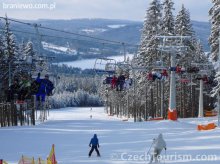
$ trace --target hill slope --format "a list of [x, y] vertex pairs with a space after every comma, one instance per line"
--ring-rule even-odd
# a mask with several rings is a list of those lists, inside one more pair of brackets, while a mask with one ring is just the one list
[[[141, 31], [143, 26], [143, 22], [139, 22], [123, 20], [96, 19], [95, 19], [75, 19], [71, 20], [49, 20], [27, 21], [30, 23], [37, 23], [43, 26], [67, 31], [80, 34], [84, 34], [105, 39], [128, 43], [133, 44], [140, 44], [140, 39]], [[103, 45], [102, 42], [98, 42], [90, 39], [72, 35], [44, 29], [39, 29], [40, 34], [71, 38], [71, 39], [49, 37], [43, 36], [42, 39], [46, 45], [53, 45], [53, 48], [50, 49], [46, 46], [44, 53], [51, 55], [55, 55], [58, 60], [75, 60], [81, 58], [95, 58], [101, 56], [109, 56], [122, 54], [123, 49], [122, 45], [107, 44]], [[203, 22], [193, 21], [193, 27], [205, 50], [209, 52], [208, 39], [210, 31], [210, 26], [208, 22]], [[16, 33], [19, 42], [29, 40], [33, 40], [37, 49], [38, 46], [37, 39], [36, 35], [25, 34], [21, 33]], [[16, 23], [12, 23], [12, 29], [23, 31], [32, 32], [36, 32], [33, 27], [29, 27], [25, 25]], [[54, 47], [62, 47], [71, 50], [72, 54], [68, 52], [60, 51], [57, 53], [54, 52]], [[137, 47], [131, 47], [127, 46], [126, 50], [133, 53], [137, 51]]]
[[[50, 116], [48, 121], [33, 127], [19, 127], [1, 128], [0, 133], [1, 138], [0, 143], [2, 149], [0, 149], [0, 157], [12, 164], [18, 163], [19, 158], [23, 155], [36, 158], [41, 157], [45, 160], [49, 153], [52, 144], [55, 144], [55, 152], [57, 160], [59, 164], [73, 164], [71, 163], [84, 164], [92, 163], [95, 164], [135, 164], [148, 163], [150, 157], [146, 154], [149, 149], [154, 138], [158, 136], [159, 133], [163, 133], [165, 139], [167, 144], [167, 152], [162, 151], [161, 155], [166, 158], [165, 163], [186, 164], [219, 164], [220, 160], [220, 146], [219, 142], [220, 136], [220, 128], [210, 131], [200, 132], [196, 130], [196, 125], [200, 123], [206, 123], [212, 121], [217, 122], [216, 118], [202, 118], [180, 119], [176, 122], [170, 121], [157, 121], [133, 123], [131, 119], [129, 122], [124, 122], [119, 118], [107, 116], [104, 112], [104, 108], [93, 108], [92, 112], [89, 108], [67, 108], [60, 110], [55, 110], [50, 112]], [[100, 143], [101, 158], [97, 158], [95, 151], [91, 158], [88, 158], [89, 142], [94, 133], [98, 135]], [[160, 163], [164, 163], [163, 158]], [[90, 115], [92, 115], [92, 119], [90, 119]], [[206, 157], [210, 159], [205, 159]]]

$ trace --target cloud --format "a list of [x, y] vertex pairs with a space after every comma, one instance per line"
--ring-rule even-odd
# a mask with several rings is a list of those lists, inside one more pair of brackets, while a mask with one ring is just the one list
[[[145, 13], [151, 0], [18, 0], [0, 0], [0, 15], [3, 16], [6, 12], [9, 17], [24, 19], [37, 19], [41, 18], [46, 19], [62, 19], [83, 18], [99, 18], [120, 19], [137, 20], [139, 21], [144, 19]], [[180, 9], [182, 4], [191, 11], [191, 17], [193, 20], [208, 21], [208, 11], [212, 4], [210, 0], [202, 0], [202, 3], [198, 3], [198, 0], [174, 0], [176, 10], [175, 15]], [[55, 8], [51, 9], [46, 8], [36, 9], [9, 9], [3, 8], [3, 4], [13, 4], [18, 4], [49, 4], [47, 5], [55, 4]]]

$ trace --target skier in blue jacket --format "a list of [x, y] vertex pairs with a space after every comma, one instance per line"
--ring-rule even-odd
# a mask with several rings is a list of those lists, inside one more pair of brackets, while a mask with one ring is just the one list
[[53, 84], [49, 79], [49, 75], [45, 75], [45, 78], [43, 79], [40, 78], [40, 73], [38, 73], [38, 76], [36, 80], [34, 81], [39, 85], [38, 90], [36, 94], [36, 100], [37, 100], [36, 104], [38, 111], [40, 107], [41, 113], [39, 118], [43, 120], [46, 119], [45, 104], [45, 100], [46, 96], [48, 96], [52, 95], [52, 91], [54, 88]]
[[93, 138], [91, 140], [89, 145], [91, 148], [90, 152], [89, 153], [89, 157], [91, 157], [92, 152], [95, 150], [97, 154], [98, 157], [100, 157], [100, 154], [98, 149], [99, 147], [99, 141], [96, 134], [94, 134]]
[[36, 82], [40, 84], [39, 87], [38, 91], [36, 95], [37, 101], [40, 101], [40, 99], [43, 103], [45, 100], [46, 95], [49, 96], [52, 94], [52, 90], [54, 89], [53, 83], [49, 80], [49, 75], [45, 75], [45, 78], [43, 79], [40, 78], [40, 73], [38, 73], [38, 78], [37, 76]]

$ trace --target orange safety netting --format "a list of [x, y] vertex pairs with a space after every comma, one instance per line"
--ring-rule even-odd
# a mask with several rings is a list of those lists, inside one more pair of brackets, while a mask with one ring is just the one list
[[210, 123], [206, 125], [199, 125], [197, 126], [197, 130], [201, 131], [202, 130], [208, 130], [215, 129], [217, 127], [214, 123]]
[[164, 120], [164, 118], [162, 117], [156, 117], [154, 118], [150, 118], [149, 121], [155, 121]]
[[35, 164], [34, 158], [30, 158], [28, 157], [22, 156], [18, 163], [19, 164]]
[[205, 111], [205, 117], [210, 117], [217, 116], [218, 113], [216, 111], [212, 110], [210, 111]]
[[[56, 158], [55, 155], [55, 147], [53, 143], [52, 148], [48, 157], [47, 160], [43, 160], [40, 158], [39, 157], [37, 161], [33, 160], [35, 159], [33, 158], [26, 157], [22, 155], [21, 159], [20, 159], [18, 164], [57, 164]], [[0, 164], [8, 164], [6, 163], [1, 163], [1, 162], [0, 160]]]

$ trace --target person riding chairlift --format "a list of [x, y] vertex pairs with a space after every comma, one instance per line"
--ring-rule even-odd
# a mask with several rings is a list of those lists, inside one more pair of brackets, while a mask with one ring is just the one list
[[168, 76], [167, 70], [165, 69], [164, 69], [161, 74], [162, 76], [161, 80], [162, 78], [162, 80], [166, 80]]
[[124, 87], [125, 89], [129, 89], [132, 84], [132, 79], [129, 78], [129, 76], [127, 76], [124, 83]]
[[179, 74], [181, 73], [181, 67], [177, 65], [176, 68], [176, 73]]
[[122, 91], [124, 86], [125, 78], [125, 76], [124, 75], [120, 75], [117, 80], [117, 91]]
[[111, 88], [114, 89], [116, 88], [117, 81], [117, 77], [114, 75], [111, 82]]
[[148, 72], [147, 78], [149, 81], [153, 81], [153, 75], [151, 71], [149, 74]]

